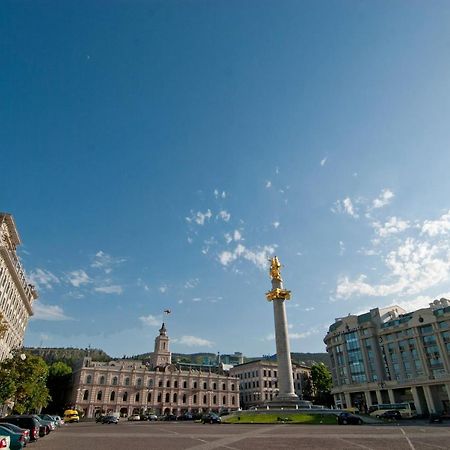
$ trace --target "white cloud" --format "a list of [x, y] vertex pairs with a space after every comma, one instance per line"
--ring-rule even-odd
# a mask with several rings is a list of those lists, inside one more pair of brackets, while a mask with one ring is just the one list
[[383, 189], [379, 197], [373, 200], [372, 204], [372, 208], [375, 209], [381, 208], [389, 204], [394, 196], [394, 193], [388, 189]]
[[240, 258], [247, 260], [251, 262], [261, 269], [267, 269], [267, 261], [270, 255], [274, 253], [276, 246], [265, 246], [256, 250], [251, 250], [247, 248], [242, 244], [238, 244], [233, 252], [228, 251], [224, 251], [219, 254], [219, 260], [222, 265], [226, 266], [236, 260]]
[[303, 310], [306, 312], [314, 311], [316, 309], [313, 307], [307, 307]]
[[226, 193], [225, 191], [219, 192], [219, 190], [217, 189], [214, 190], [214, 195], [216, 199], [221, 198], [223, 199], [226, 198]]
[[240, 241], [242, 238], [242, 236], [239, 230], [235, 230], [234, 233], [233, 237], [234, 241]]
[[191, 300], [194, 302], [200, 302], [203, 300], [199, 297], [196, 297]]
[[59, 284], [60, 282], [59, 278], [48, 270], [37, 268], [36, 270], [31, 272], [28, 277], [31, 284], [35, 285], [37, 288], [41, 288], [52, 289], [54, 284]]
[[188, 236], [187, 241], [190, 245], [191, 244], [193, 243], [193, 238], [189, 237]]
[[67, 277], [70, 284], [71, 284], [75, 287], [79, 287], [82, 285], [87, 284], [91, 282], [91, 280], [85, 271], [80, 269], [80, 270], [73, 271], [68, 273]]
[[375, 222], [372, 224], [378, 236], [382, 237], [386, 237], [390, 235], [399, 233], [411, 227], [408, 221], [402, 220], [394, 216], [392, 217], [386, 222], [383, 224], [378, 223], [380, 222]]
[[139, 319], [144, 325], [149, 326], [157, 326], [161, 325], [161, 319], [158, 318], [152, 315], [147, 315], [149, 316], [143, 316], [139, 317]]
[[199, 225], [203, 226], [208, 219], [208, 221], [212, 218], [212, 213], [210, 209], [209, 209], [204, 213], [200, 211], [196, 212], [191, 211], [191, 217], [186, 217], [186, 221], [190, 223], [194, 221], [196, 223]]
[[359, 215], [356, 208], [353, 204], [352, 200], [348, 197], [343, 200], [337, 200], [335, 203], [333, 208], [331, 208], [332, 212], [337, 213], [345, 213], [349, 215], [354, 218], [358, 218], [360, 216]]
[[231, 216], [232, 215], [225, 210], [221, 210], [218, 215], [223, 221], [228, 222], [230, 220]]
[[197, 286], [199, 282], [199, 279], [197, 278], [193, 279], [190, 279], [184, 284], [184, 288], [187, 289], [191, 289]]
[[320, 165], [323, 167], [325, 165], [327, 161], [327, 157], [325, 157], [320, 161]]
[[269, 179], [269, 181], [267, 181], [265, 186], [266, 188], [270, 188], [272, 187], [272, 183]]
[[444, 214], [437, 220], [425, 220], [422, 227], [422, 234], [427, 234], [432, 237], [443, 234], [447, 234], [450, 230], [450, 210]]
[[72, 320], [71, 318], [66, 316], [63, 310], [60, 306], [56, 305], [50, 305], [44, 304], [39, 301], [33, 304], [34, 317], [32, 315], [32, 319], [36, 320], [59, 321], [68, 320]]
[[126, 259], [122, 258], [114, 257], [100, 250], [95, 255], [93, 262], [92, 262], [90, 267], [103, 270], [106, 274], [112, 272], [113, 268], [118, 265], [126, 261]]
[[339, 255], [342, 256], [345, 252], [346, 249], [343, 241], [339, 241]]
[[168, 289], [167, 285], [163, 285], [159, 287], [158, 290], [163, 294], [165, 294], [166, 293]]
[[198, 337], [187, 335], [186, 335], [176, 340], [177, 343], [183, 345], [190, 347], [212, 347], [214, 343], [211, 341]]
[[119, 295], [122, 294], [123, 290], [123, 288], [119, 285], [111, 285], [107, 286], [102, 286], [94, 288], [95, 291], [98, 292], [106, 294], [115, 294]]
[[276, 229], [280, 226], [280, 222], [278, 221], [276, 221], [272, 223], [273, 227]]

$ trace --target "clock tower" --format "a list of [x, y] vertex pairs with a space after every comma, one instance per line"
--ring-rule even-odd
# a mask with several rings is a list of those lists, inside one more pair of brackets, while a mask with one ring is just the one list
[[169, 350], [169, 337], [167, 336], [167, 332], [164, 322], [159, 331], [159, 335], [155, 339], [155, 345], [151, 360], [151, 364], [153, 368], [159, 366], [165, 366], [171, 363], [171, 353]]

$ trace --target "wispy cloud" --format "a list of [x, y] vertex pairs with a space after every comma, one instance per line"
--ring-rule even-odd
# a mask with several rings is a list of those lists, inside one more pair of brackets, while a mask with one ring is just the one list
[[280, 226], [280, 222], [278, 221], [276, 221], [272, 223], [273, 227], [276, 229]]
[[394, 216], [389, 219], [388, 221], [383, 224], [376, 222], [372, 224], [378, 236], [382, 237], [386, 237], [390, 235], [399, 233], [409, 228], [410, 226], [409, 222], [398, 218]]
[[199, 279], [197, 278], [193, 279], [189, 279], [184, 285], [184, 288], [187, 289], [191, 289], [196, 287], [199, 283]]
[[100, 250], [95, 255], [93, 262], [91, 263], [91, 267], [97, 269], [103, 270], [107, 274], [111, 273], [114, 268], [122, 263], [126, 261], [126, 258], [114, 257]]
[[336, 201], [331, 209], [332, 212], [337, 213], [345, 213], [349, 215], [354, 218], [358, 218], [359, 216], [357, 210], [352, 201], [349, 197], [344, 198], [346, 199]]
[[230, 220], [231, 216], [231, 214], [225, 210], [221, 210], [218, 215], [218, 217], [222, 219], [223, 221], [228, 222]]
[[265, 186], [266, 188], [270, 188], [272, 187], [272, 183], [269, 179], [267, 182], [266, 180], [266, 184]]
[[209, 341], [209, 340], [189, 335], [185, 335], [180, 338], [173, 341], [177, 342], [175, 343], [189, 347], [212, 347], [214, 343], [213, 341]]
[[217, 189], [214, 190], [214, 195], [216, 199], [223, 198], [221, 199], [225, 199], [226, 197], [226, 193], [225, 191], [221, 191], [221, 192]]
[[81, 270], [76, 270], [68, 273], [67, 275], [67, 279], [70, 284], [75, 287], [79, 287], [86, 284], [90, 283], [92, 281], [90, 278], [84, 270], [80, 269]]
[[346, 250], [345, 245], [343, 241], [339, 241], [339, 254], [340, 256], [344, 255], [345, 251]]
[[140, 316], [139, 319], [144, 325], [149, 326], [157, 326], [161, 325], [161, 319], [157, 317], [152, 315], [147, 315], [149, 316]]
[[251, 262], [261, 269], [267, 268], [267, 261], [270, 255], [274, 253], [276, 246], [266, 246], [253, 250], [246, 248], [243, 244], [238, 244], [233, 251], [225, 251], [221, 252], [218, 256], [219, 261], [223, 266], [227, 266], [238, 259], [243, 259], [247, 260]]
[[320, 161], [320, 165], [323, 167], [325, 165], [327, 161], [327, 157], [325, 157]]
[[60, 321], [67, 320], [72, 320], [71, 318], [65, 315], [63, 310], [60, 306], [56, 305], [51, 305], [45, 304], [39, 301], [33, 304], [34, 316], [31, 316], [33, 320]]
[[376, 209], [381, 208], [389, 204], [393, 198], [394, 194], [391, 190], [387, 189], [383, 189], [379, 197], [375, 198], [372, 203], [372, 208]]
[[53, 285], [61, 283], [60, 282], [59, 278], [51, 272], [44, 269], [38, 268], [34, 271], [30, 271], [29, 278], [30, 282], [38, 288], [52, 289]]
[[103, 293], [106, 294], [115, 294], [119, 295], [122, 294], [123, 290], [122, 286], [118, 285], [109, 285], [107, 286], [102, 286], [96, 287], [93, 289], [97, 292]]
[[191, 215], [190, 217], [186, 217], [186, 221], [190, 223], [194, 222], [201, 226], [202, 226], [206, 223], [205, 222], [210, 220], [212, 216], [212, 213], [210, 209], [206, 209], [208, 210], [204, 213], [200, 211], [196, 212], [191, 211]]

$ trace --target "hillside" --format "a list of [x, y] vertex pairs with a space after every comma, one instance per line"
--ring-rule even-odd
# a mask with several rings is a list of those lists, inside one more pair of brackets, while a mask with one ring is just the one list
[[[119, 358], [113, 358], [100, 349], [59, 348], [27, 348], [26, 350], [36, 355], [41, 356], [49, 365], [56, 361], [60, 361], [64, 362], [73, 368], [77, 362], [89, 354], [93, 360], [106, 362]], [[217, 360], [217, 355], [213, 353], [196, 353], [190, 354], [172, 353], [172, 361], [177, 362], [191, 364], [215, 364]], [[304, 364], [310, 366], [316, 363], [322, 362], [329, 367], [330, 363], [329, 357], [327, 353], [291, 353], [292, 361], [300, 364]], [[123, 358], [141, 360], [148, 359], [151, 353], [146, 353]], [[245, 362], [261, 358], [259, 357], [244, 357]]]

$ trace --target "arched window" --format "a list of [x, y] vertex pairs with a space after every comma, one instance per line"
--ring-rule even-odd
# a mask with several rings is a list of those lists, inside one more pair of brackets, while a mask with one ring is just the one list
[[137, 387], [140, 387], [142, 383], [142, 382], [141, 378], [138, 378], [137, 381]]
[[183, 381], [183, 388], [187, 388], [187, 382], [185, 381]]
[[150, 388], [153, 387], [153, 381], [154, 380], [150, 379], [149, 378], [148, 385]]
[[113, 377], [112, 381], [112, 385], [117, 385], [117, 381], [118, 381], [117, 377]]
[[197, 395], [194, 394], [193, 399], [193, 403], [196, 404], [197, 402]]
[[215, 394], [213, 397], [213, 404], [216, 404], [217, 402], [217, 398]]
[[197, 383], [195, 380], [193, 383], [193, 388], [196, 389], [197, 389]]
[[177, 393], [174, 393], [173, 396], [173, 402], [177, 402]]
[[178, 381], [175, 380], [174, 383], [174, 388], [178, 388]]
[[231, 399], [232, 401], [231, 402], [233, 406], [235, 403], [235, 398], [233, 395]]
[[235, 386], [233, 383], [231, 386], [231, 390], [234, 391], [235, 390]]
[[207, 389], [207, 384], [205, 381], [203, 384], [203, 389]]
[[167, 380], [166, 385], [166, 387], [170, 388], [171, 382], [170, 384], [170, 380]]
[[110, 401], [114, 401], [115, 399], [115, 391], [112, 391], [110, 395]]
[[203, 395], [203, 404], [206, 404], [207, 402], [207, 396], [205, 395]]
[[99, 384], [103, 384], [101, 385], [105, 384], [105, 377], [103, 376], [101, 376], [99, 380]]
[[182, 401], [184, 405], [186, 402], [186, 394], [183, 394]]
[[83, 396], [83, 400], [88, 400], [89, 394], [89, 390], [86, 389], [84, 392]]
[[162, 400], [162, 394], [160, 393], [158, 393], [157, 401], [159, 404]]
[[125, 384], [127, 387], [130, 383], [130, 381], [129, 377], [126, 377], [125, 380]]
[[226, 386], [224, 382], [222, 385], [222, 390], [226, 390]]
[[217, 387], [216, 383], [213, 383], [213, 390], [216, 390], [217, 388]]
[[166, 403], [169, 403], [170, 401], [170, 394], [168, 393], [166, 393], [165, 400]]
[[123, 401], [126, 402], [128, 398], [128, 394], [129, 393], [125, 392], [123, 394]]
[[135, 397], [135, 402], [139, 402], [140, 398], [140, 393], [137, 393]]
[[152, 393], [150, 391], [147, 396], [147, 402], [151, 402], [152, 397]]
[[223, 396], [223, 402], [222, 402], [224, 406], [226, 403], [226, 396]]
[[102, 391], [98, 391], [97, 396], [97, 400], [102, 400]]
[[91, 384], [92, 382], [92, 377], [91, 375], [87, 375], [86, 380], [86, 384]]
[[164, 386], [163, 385], [163, 381], [161, 380], [159, 380], [158, 385], [160, 387]]

